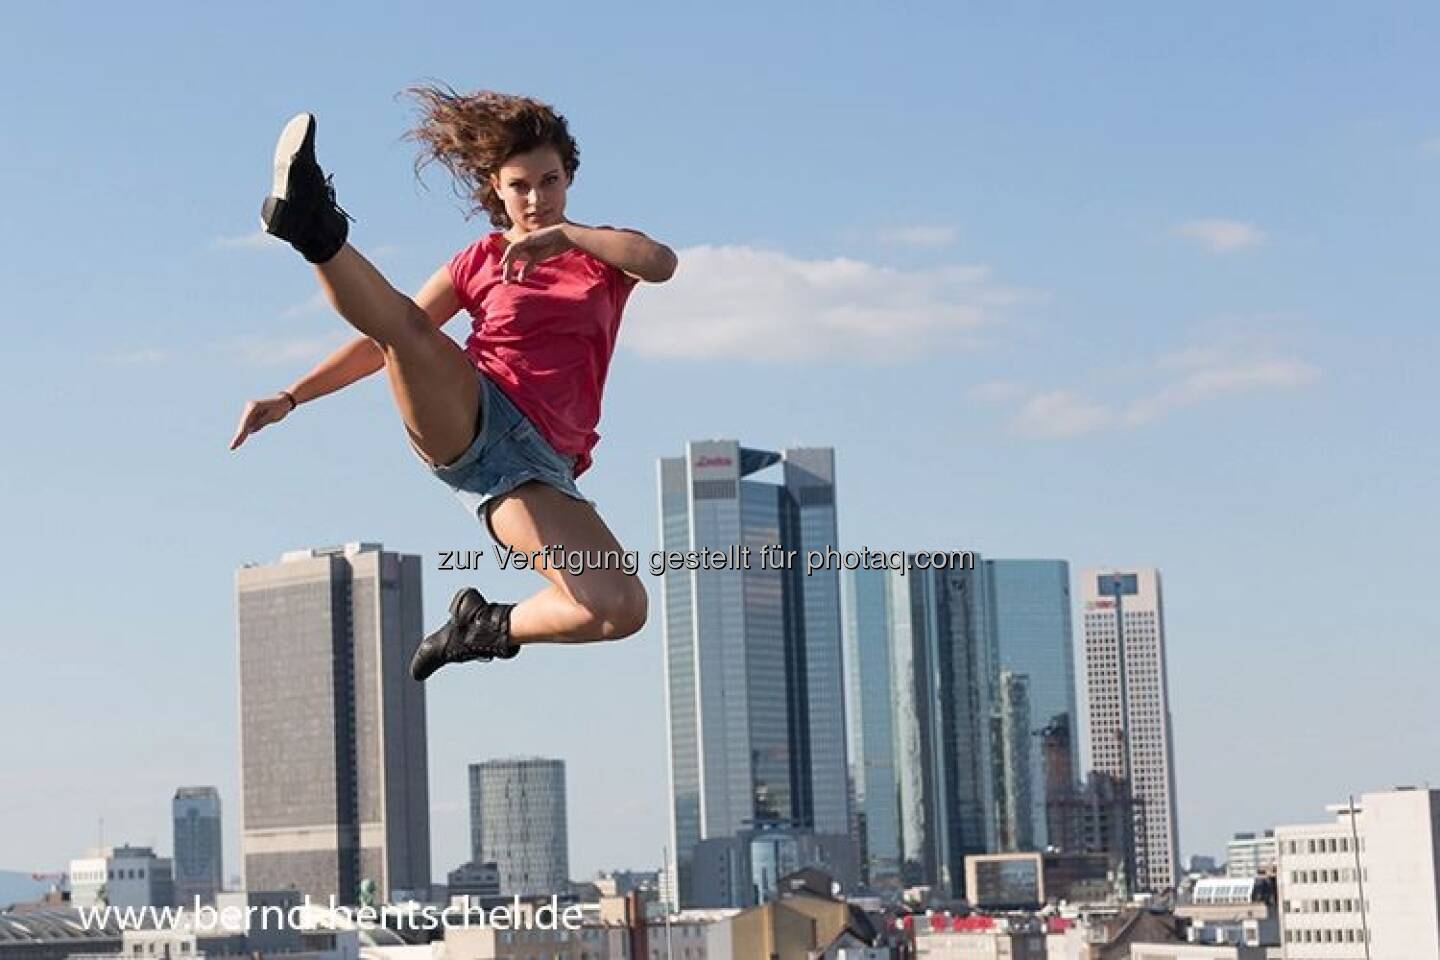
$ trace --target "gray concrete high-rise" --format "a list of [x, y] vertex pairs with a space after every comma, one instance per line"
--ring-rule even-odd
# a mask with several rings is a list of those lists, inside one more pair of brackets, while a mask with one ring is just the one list
[[1117, 780], [1125, 792], [1133, 820], [1133, 889], [1137, 892], [1161, 892], [1173, 889], [1178, 879], [1179, 854], [1173, 751], [1166, 662], [1166, 648], [1160, 574], [1153, 568], [1086, 570], [1080, 576], [1080, 600], [1083, 606], [1083, 659], [1092, 769]]
[[428, 891], [430, 856], [425, 690], [408, 675], [408, 661], [422, 634], [421, 557], [390, 552], [373, 543], [350, 543], [343, 546], [287, 552], [277, 564], [244, 566], [236, 574], [240, 693], [243, 869], [247, 890], [295, 889], [322, 901], [333, 895], [342, 903], [356, 903], [361, 880], [373, 880], [382, 899], [402, 891]]
[[205, 904], [213, 904], [217, 893], [223, 889], [223, 856], [221, 802], [218, 792], [214, 786], [179, 787], [172, 800], [173, 844], [173, 877], [177, 905], [191, 907], [198, 900]]
[[[810, 832], [825, 844], [850, 844], [838, 570], [830, 565], [805, 574], [805, 552], [838, 547], [834, 452], [829, 448], [795, 448], [774, 452], [743, 447], [735, 440], [691, 441], [683, 457], [661, 458], [658, 469], [662, 548], [681, 560], [710, 550], [730, 562], [669, 569], [663, 574], [662, 593], [671, 796], [671, 850], [680, 903], [694, 906], [693, 853], [702, 840], [726, 840], [769, 825]], [[768, 546], [795, 553], [778, 556], [769, 564], [761, 549]], [[757, 473], [778, 464], [778, 483], [758, 478]]]
[[476, 864], [493, 862], [498, 870], [500, 893], [506, 896], [548, 895], [563, 891], [569, 880], [565, 772], [563, 760], [533, 757], [490, 760], [469, 766], [471, 818], [472, 860]]
[[956, 553], [949, 569], [859, 570], [850, 575], [846, 609], [855, 788], [862, 823], [868, 883], [873, 890], [894, 892], [901, 886], [928, 884], [956, 896], [964, 890], [964, 856], [992, 850], [997, 840], [996, 756], [997, 674], [993, 614], [986, 582], [987, 568], [971, 553]]
[[1010, 714], [996, 718], [1002, 725], [1009, 719], [1008, 736], [1001, 740], [998, 763], [1005, 776], [997, 788], [999, 795], [1012, 801], [1001, 805], [1001, 850], [1042, 850], [1054, 842], [1049, 836], [1049, 806], [1074, 793], [1079, 766], [1078, 719], [1074, 662], [1069, 564], [1062, 560], [997, 559], [985, 561], [1000, 672], [1011, 674], [1010, 694], [1019, 694], [1022, 679], [1028, 715], [1021, 730], [1013, 697], [996, 705], [1002, 712], [1009, 703]]

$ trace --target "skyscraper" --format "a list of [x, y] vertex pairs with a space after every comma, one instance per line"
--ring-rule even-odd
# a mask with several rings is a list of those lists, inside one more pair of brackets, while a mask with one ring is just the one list
[[[1001, 798], [1024, 799], [1024, 803], [1002, 803], [1001, 849], [1037, 850], [1055, 842], [1048, 836], [1047, 805], [1071, 794], [1079, 766], [1069, 564], [1062, 560], [985, 560], [993, 614], [999, 670], [1012, 676], [1007, 700], [1003, 684], [999, 710], [1010, 707], [1010, 715], [997, 718], [1010, 733], [999, 742], [1003, 754], [996, 760], [1006, 775], [997, 788]], [[1028, 713], [1021, 729], [1014, 698], [1023, 684]]]
[[564, 761], [534, 757], [492, 760], [469, 765], [473, 863], [493, 862], [498, 869], [501, 894], [508, 896], [546, 895], [562, 891], [568, 882], [568, 840]]
[[893, 890], [902, 885], [929, 884], [956, 896], [963, 891], [965, 855], [991, 850], [996, 841], [995, 718], [997, 679], [993, 619], [986, 583], [986, 568], [969, 553], [949, 569], [856, 570], [846, 593], [852, 708], [858, 713], [853, 726], [857, 802], [862, 806], [869, 885], [876, 890]]
[[430, 878], [425, 690], [408, 676], [408, 660], [422, 635], [421, 557], [387, 552], [377, 543], [350, 543], [340, 547], [291, 551], [274, 565], [248, 565], [237, 572], [243, 816], [242, 847], [246, 888], [256, 890], [293, 888], [322, 901], [333, 894], [342, 903], [355, 903], [361, 880], [373, 880], [382, 899], [399, 890], [426, 890]]
[[[750, 829], [784, 825], [849, 843], [838, 572], [829, 568], [805, 574], [805, 551], [837, 546], [834, 455], [830, 448], [796, 448], [777, 453], [742, 447], [733, 440], [689, 442], [685, 455], [658, 462], [662, 548], [679, 558], [697, 551], [750, 551], [747, 561], [693, 569], [682, 566], [664, 572], [662, 592], [670, 762], [672, 848], [681, 903], [693, 903], [693, 853], [700, 840], [729, 840]], [[774, 545], [794, 552], [794, 562], [767, 564], [761, 548]], [[753, 474], [779, 463], [780, 483], [752, 478]]]
[[847, 693], [851, 771], [866, 882], [872, 889], [893, 891], [902, 887], [902, 863], [895, 725], [891, 597], [894, 589], [889, 571], [876, 569], [847, 572], [844, 600]]
[[1160, 573], [1150, 568], [1087, 570], [1080, 577], [1083, 610], [1083, 651], [1091, 759], [1094, 770], [1119, 780], [1128, 797], [1133, 817], [1134, 888], [1138, 891], [1162, 891], [1173, 888], [1178, 876], [1178, 835]]
[[1002, 669], [999, 678], [992, 730], [992, 752], [996, 788], [997, 848], [1005, 852], [1032, 851], [1036, 848], [1036, 828], [1032, 794], [1034, 783], [1031, 773], [1032, 751], [1031, 742], [1032, 722], [1029, 675]]
[[200, 902], [212, 904], [223, 883], [223, 856], [220, 796], [213, 786], [178, 788], [172, 802], [173, 836], [173, 867], [176, 904], [191, 908], [198, 897]]

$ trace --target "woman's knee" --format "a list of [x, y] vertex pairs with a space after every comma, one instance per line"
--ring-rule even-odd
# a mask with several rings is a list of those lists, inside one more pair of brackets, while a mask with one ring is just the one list
[[577, 600], [604, 631], [606, 639], [619, 639], [633, 635], [643, 627], [648, 617], [648, 597], [642, 582], [637, 577], [627, 576], [600, 584]]
[[437, 328], [423, 309], [408, 297], [402, 297], [400, 301], [403, 316], [401, 322], [395, 325], [389, 343], [381, 343], [382, 348], [401, 353], [410, 352], [429, 344], [437, 332]]

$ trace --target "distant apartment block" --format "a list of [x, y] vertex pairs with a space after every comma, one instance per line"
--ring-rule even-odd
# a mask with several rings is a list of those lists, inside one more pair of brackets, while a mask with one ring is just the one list
[[1244, 878], [1274, 874], [1278, 857], [1277, 843], [1273, 831], [1266, 830], [1261, 836], [1254, 833], [1237, 833], [1227, 844], [1226, 874], [1231, 877]]

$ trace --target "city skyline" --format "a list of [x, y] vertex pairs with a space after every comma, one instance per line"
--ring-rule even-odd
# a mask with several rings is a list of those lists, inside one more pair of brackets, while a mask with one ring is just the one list
[[[0, 556], [7, 692], [0, 725], [16, 735], [0, 779], [0, 868], [54, 871], [98, 836], [164, 848], [177, 784], [214, 784], [225, 799], [225, 862], [239, 872], [239, 785], [232, 569], [300, 545], [377, 540], [423, 557], [427, 629], [462, 584], [516, 600], [538, 585], [532, 574], [438, 571], [442, 551], [489, 546], [483, 531], [415, 461], [379, 376], [312, 404], [232, 453], [225, 449], [244, 401], [284, 387], [346, 332], [316, 298], [313, 273], [255, 231], [279, 125], [309, 109], [360, 246], [406, 291], [484, 231], [433, 166], [416, 185], [409, 105], [393, 95], [420, 79], [530, 93], [554, 102], [570, 120], [584, 156], [566, 211], [579, 222], [641, 228], [681, 255], [674, 281], [633, 293], [609, 377], [594, 467], [579, 482], [628, 549], [654, 549], [653, 463], [698, 435], [834, 447], [844, 487], [843, 547], [967, 546], [988, 557], [1060, 557], [1077, 569], [1122, 562], [1165, 571], [1181, 852], [1220, 852], [1234, 831], [1309, 818], [1316, 799], [1394, 783], [1440, 781], [1430, 678], [1440, 672], [1428, 595], [1440, 459], [1433, 432], [1439, 134], [1431, 94], [1440, 10], [1410, 3], [1357, 8], [1221, 4], [1204, 12], [1129, 3], [1116, 12], [939, 4], [850, 10], [824, 20], [744, 3], [618, 18], [582, 7], [430, 32], [411, 9], [288, 10], [283, 32], [251, 9], [17, 7], [0, 41], [8, 198], [0, 266], [12, 321], [0, 371], [13, 402], [5, 465], [4, 527], [17, 548]], [[500, 751], [566, 757], [572, 792], [615, 802], [572, 809], [574, 870], [658, 863], [667, 832], [653, 798], [666, 795], [660, 624], [620, 644], [529, 652], [504, 673], [448, 669], [429, 684], [434, 871], [467, 855], [465, 764]], [[593, 732], [596, 715], [631, 733], [636, 773], [622, 773]], [[1348, 709], [1315, 709], [1314, 691], [1336, 688]]]
[[[1043, 850], [1043, 843], [1037, 840], [1017, 843], [1013, 834], [1007, 840], [1004, 818], [1015, 815], [1000, 796], [1005, 777], [1012, 776], [1013, 746], [998, 739], [1001, 728], [1010, 721], [1003, 703], [1011, 670], [1003, 668], [1017, 666], [1027, 655], [1042, 663], [1044, 656], [1038, 650], [1024, 648], [1033, 644], [1037, 625], [1041, 636], [1052, 632], [1057, 619], [1053, 596], [1063, 595], [1064, 603], [1059, 620], [1064, 620], [1071, 643], [1063, 653], [1065, 657], [1076, 655], [1084, 661], [1084, 670], [1078, 674], [1068, 665], [1059, 671], [1062, 677], [1069, 670], [1068, 691], [1052, 689], [1052, 702], [1063, 703], [1069, 693], [1068, 709], [1077, 709], [1078, 727], [1087, 733], [1087, 763], [1075, 768], [1114, 777], [1117, 784], [1123, 784], [1133, 765], [1145, 766], [1128, 756], [1118, 759], [1105, 753], [1109, 739], [1104, 724], [1096, 725], [1091, 697], [1099, 697], [1113, 713], [1135, 716], [1123, 707], [1133, 693], [1120, 696], [1116, 693], [1125, 687], [1124, 670], [1106, 686], [1106, 680], [1096, 680], [1107, 662], [1104, 643], [1115, 639], [1115, 626], [1100, 622], [1113, 612], [1114, 618], [1122, 617], [1129, 628], [1126, 631], [1143, 645], [1148, 644], [1138, 656], [1146, 672], [1141, 684], [1161, 706], [1158, 721], [1142, 710], [1142, 714], [1128, 722], [1154, 725], [1159, 723], [1155, 742], [1145, 741], [1153, 753], [1158, 743], [1163, 764], [1137, 775], [1141, 780], [1160, 780], [1162, 790], [1153, 796], [1158, 797], [1162, 816], [1154, 824], [1136, 816], [1137, 837], [1150, 833], [1149, 839], [1135, 839], [1136, 850], [1131, 852], [1132, 864], [1141, 874], [1135, 878], [1146, 889], [1166, 889], [1184, 871], [1181, 870], [1178, 844], [1173, 840], [1179, 826], [1174, 814], [1173, 758], [1170, 755], [1169, 729], [1172, 722], [1167, 708], [1163, 605], [1160, 604], [1159, 571], [1145, 568], [1107, 567], [1081, 570], [1074, 576], [1079, 585], [1073, 607], [1081, 613], [1072, 629], [1069, 564], [1063, 560], [980, 558], [972, 551], [953, 549], [950, 554], [973, 561], [976, 565], [968, 568], [982, 573], [965, 575], [966, 566], [962, 561], [952, 588], [955, 596], [950, 600], [936, 600], [945, 582], [938, 570], [907, 569], [904, 574], [894, 570], [862, 569], [848, 571], [847, 585], [842, 592], [845, 670], [844, 701], [847, 705], [864, 701], [886, 702], [896, 695], [881, 684], [879, 698], [861, 692], [867, 687], [853, 671], [867, 662], [865, 644], [856, 642], [866, 633], [863, 625], [869, 622], [872, 631], [879, 629], [883, 646], [894, 647], [893, 608], [908, 607], [898, 632], [915, 639], [903, 643], [919, 642], [922, 646], [933, 646], [933, 639], [924, 639], [926, 631], [935, 631], [943, 616], [938, 611], [958, 605], [967, 609], [979, 603], [980, 607], [959, 617], [967, 629], [977, 629], [979, 634], [965, 643], [974, 648], [970, 656], [977, 658], [971, 668], [992, 672], [993, 699], [980, 702], [974, 720], [991, 717], [987, 733], [977, 733], [976, 757], [990, 757], [995, 765], [993, 773], [976, 769], [977, 794], [970, 802], [977, 809], [986, 811], [985, 817], [974, 819], [977, 824], [986, 821], [974, 834], [983, 841], [963, 841], [953, 854], [938, 848], [924, 855], [931, 858], [931, 866], [926, 869], [940, 878], [942, 885], [951, 885], [949, 864], [958, 861], [969, 852], [1005, 852], [1011, 850]], [[685, 464], [699, 463], [701, 480], [715, 479], [705, 472], [718, 466], [735, 472], [758, 471], [793, 457], [791, 465], [803, 464], [818, 453], [822, 459], [810, 463], [811, 468], [824, 463], [822, 470], [833, 471], [833, 450], [786, 450], [783, 454], [744, 448], [734, 441], [693, 442], [687, 457], [661, 460], [662, 491], [668, 478], [667, 466], [675, 469], [671, 485], [686, 478]], [[247, 564], [236, 574], [242, 592], [297, 584], [294, 569], [285, 570], [286, 564], [298, 569], [305, 560], [354, 561], [397, 556], [386, 553], [378, 543], [352, 542], [340, 547], [311, 548], [287, 551], [278, 563], [268, 569], [260, 564]], [[462, 866], [475, 866], [495, 858], [481, 854], [480, 780], [476, 777], [487, 767], [544, 764], [559, 769], [558, 792], [550, 786], [540, 790], [541, 795], [547, 791], [560, 797], [558, 810], [560, 847], [568, 847], [568, 829], [564, 825], [564, 760], [511, 758], [470, 763], [471, 853]], [[177, 787], [173, 801], [176, 857], [179, 854], [183, 814], [191, 821], [186, 827], [188, 833], [198, 835], [194, 821], [197, 813], [217, 821], [213, 826], [205, 826], [203, 843], [213, 849], [223, 831], [218, 825], [222, 804], [214, 787]], [[863, 768], [866, 751], [864, 750], [864, 718], [859, 713], [847, 714], [846, 755], [853, 776], [857, 763]], [[778, 535], [779, 526], [743, 528], [739, 542], [746, 542], [758, 558], [762, 545], [787, 543]], [[1033, 737], [1043, 739], [1054, 725], [1052, 716], [1043, 728], [1033, 728], [1035, 721], [1030, 711], [1028, 675], [1020, 675], [1025, 716], [1019, 727]], [[416, 596], [413, 560], [417, 557], [408, 558], [412, 573], [404, 591], [396, 591], [397, 583], [390, 583], [391, 591], [409, 598], [403, 605], [413, 617], [416, 612], [413, 598]], [[1034, 767], [1043, 780], [1049, 780], [1048, 758], [1042, 758], [1039, 747], [1021, 768]], [[919, 793], [906, 802], [916, 811], [928, 810], [921, 817], [948, 816], [933, 808], [934, 800], [920, 799]], [[1018, 635], [1002, 640], [1006, 633], [999, 623], [1009, 617], [1023, 622], [1029, 620], [1028, 628], [1014, 631]], [[823, 503], [833, 511], [835, 508], [832, 471], [824, 482], [827, 489]], [[922, 840], [922, 847], [950, 842], [943, 834], [952, 827], [940, 828], [936, 838]], [[1143, 852], [1147, 845], [1162, 850], [1160, 868], [1146, 866], [1156, 855]], [[1237, 832], [1225, 846], [1233, 852], [1243, 839], [1254, 835]], [[351, 603], [348, 587], [325, 603]], [[886, 761], [897, 792], [904, 793], [891, 761]], [[864, 783], [851, 782], [858, 792], [853, 797], [863, 807]], [[214, 890], [235, 888], [235, 878], [223, 878]], [[432, 882], [439, 882], [450, 866], [432, 870]], [[1137, 653], [1127, 650], [1125, 661], [1135, 670]], [[381, 569], [370, 563], [362, 576], [374, 576]], [[399, 611], [377, 614], [379, 620], [392, 621]], [[1123, 610], [1124, 597], [1129, 597], [1138, 610]], [[176, 893], [181, 889], [179, 860], [176, 859]], [[797, 486], [789, 491], [797, 504], [803, 500]], [[915, 782], [928, 781], [932, 772], [910, 777]], [[762, 483], [759, 486], [772, 486], [775, 494], [787, 489], [783, 486]], [[1037, 804], [1035, 816], [1046, 812], [1044, 802]], [[109, 847], [91, 847], [90, 857]], [[1066, 752], [1073, 759], [1075, 744], [1069, 743]], [[910, 882], [924, 882], [921, 874], [914, 874]], [[867, 659], [871, 667], [881, 664], [872, 656]], [[812, 483], [815, 475], [807, 470], [803, 475]], [[1053, 686], [1061, 677], [1044, 677]], [[722, 550], [719, 539], [708, 548]], [[1146, 783], [1136, 795], [1149, 794]], [[1007, 587], [999, 581], [1012, 577], [1013, 582]], [[882, 665], [885, 672], [893, 669], [888, 660]], [[561, 852], [560, 862], [568, 862], [568, 853]], [[909, 586], [905, 576], [916, 578], [914, 586]], [[929, 694], [914, 698], [917, 701], [931, 698]], [[1151, 801], [1137, 801], [1137, 806], [1152, 804]], [[918, 730], [913, 734], [923, 740], [925, 735]], [[528, 890], [525, 896], [538, 892], [539, 888]], [[280, 580], [275, 580], [273, 571], [279, 570]], [[536, 860], [533, 851], [523, 856]], [[783, 526], [778, 514], [771, 518]], [[922, 828], [922, 836], [935, 828]], [[996, 598], [1009, 594], [1005, 603]], [[667, 547], [681, 547], [679, 540]], [[868, 604], [856, 600], [868, 596]], [[172, 858], [164, 858], [167, 870]], [[927, 655], [933, 659], [937, 655], [933, 650]], [[267, 853], [274, 842], [266, 842]], [[1412, 789], [1404, 786], [1393, 787], [1399, 790]], [[864, 585], [873, 582], [873, 590]], [[498, 876], [507, 876], [503, 868]], [[694, 475], [686, 482], [695, 483]], [[507, 774], [512, 779], [517, 775], [513, 772]], [[395, 577], [398, 567], [389, 574]], [[1266, 838], [1274, 835], [1267, 829]], [[288, 609], [294, 604], [281, 604]], [[1254, 857], [1248, 850], [1244, 856]], [[354, 613], [347, 614], [347, 623]], [[334, 571], [328, 573], [334, 581]], [[342, 571], [341, 580], [348, 576]], [[362, 624], [368, 619], [361, 615]], [[808, 545], [817, 546], [821, 540]]]

